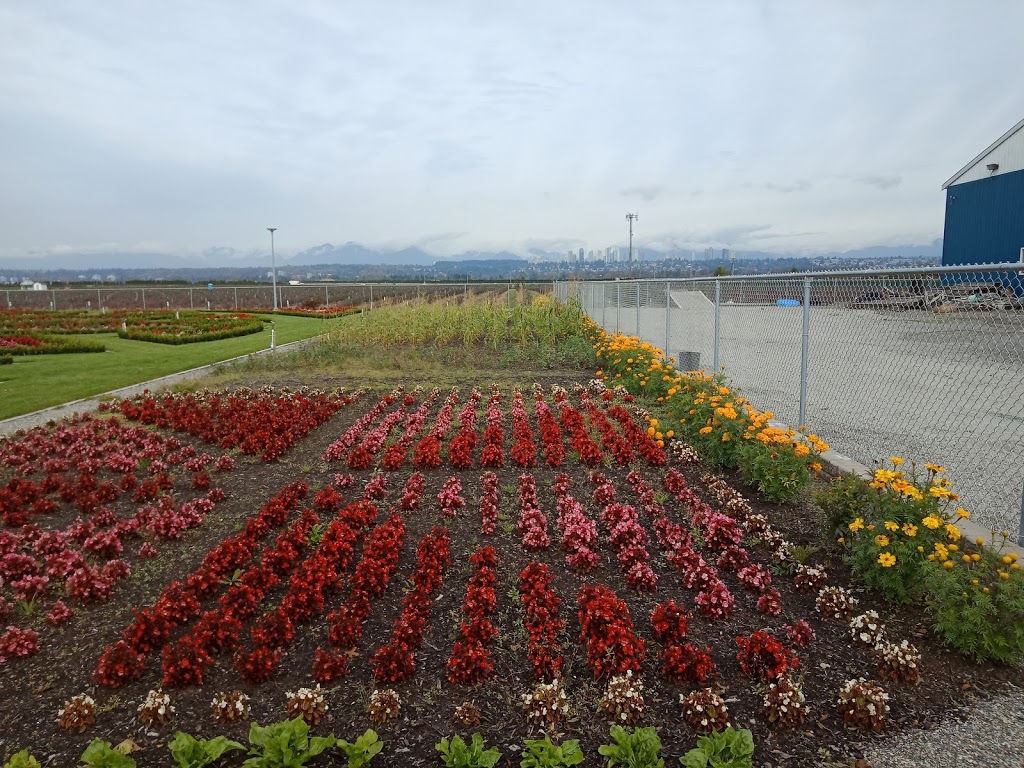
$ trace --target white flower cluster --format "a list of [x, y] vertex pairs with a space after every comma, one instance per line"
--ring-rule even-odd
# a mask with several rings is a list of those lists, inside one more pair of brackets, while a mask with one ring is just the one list
[[819, 567], [804, 565], [797, 565], [796, 571], [794, 575], [794, 586], [798, 591], [805, 592], [817, 591], [824, 587], [827, 579], [827, 574], [825, 570]]
[[226, 693], [219, 693], [212, 699], [211, 708], [213, 716], [218, 722], [231, 722], [239, 720], [247, 720], [250, 713], [249, 696], [237, 690]]
[[[599, 395], [604, 393], [607, 389], [606, 385], [598, 378], [593, 378], [588, 382], [587, 387], [594, 393]], [[574, 383], [574, 392], [576, 386]]]
[[805, 697], [800, 684], [793, 681], [789, 677], [784, 677], [768, 685], [764, 692], [763, 699], [763, 711], [770, 721], [785, 727], [794, 728], [802, 723], [805, 715]]
[[722, 729], [729, 725], [728, 709], [724, 700], [720, 695], [709, 688], [704, 688], [687, 695], [680, 694], [680, 702], [685, 720], [699, 733], [705, 733]]
[[58, 714], [58, 722], [61, 728], [68, 730], [75, 730], [80, 733], [95, 724], [96, 720], [97, 708], [95, 701], [86, 694], [78, 694], [66, 702]]
[[633, 676], [632, 670], [627, 670], [625, 674], [614, 676], [611, 680], [605, 693], [599, 702], [598, 707], [611, 721], [621, 725], [634, 725], [642, 719], [645, 705], [643, 694], [644, 687], [641, 678]]
[[401, 703], [399, 694], [394, 689], [376, 689], [372, 691], [368, 707], [369, 718], [376, 723], [386, 723], [399, 717], [401, 713]]
[[667, 450], [670, 457], [675, 463], [682, 465], [695, 465], [700, 463], [700, 458], [696, 451], [693, 447], [679, 439], [671, 438], [667, 444]]
[[916, 684], [920, 683], [920, 668], [922, 656], [915, 646], [904, 640], [899, 643], [881, 642], [876, 646], [876, 653], [879, 672], [882, 677], [895, 681]]
[[838, 705], [845, 722], [878, 731], [884, 727], [886, 718], [890, 710], [888, 702], [890, 697], [877, 682], [865, 680], [862, 676], [861, 678], [847, 680], [839, 692]]
[[817, 611], [825, 616], [844, 620], [850, 615], [859, 601], [850, 595], [842, 586], [829, 586], [822, 589], [817, 596], [815, 606]]
[[538, 684], [532, 692], [524, 695], [522, 701], [522, 706], [526, 713], [528, 722], [547, 730], [552, 729], [572, 714], [571, 708], [562, 684], [556, 679], [549, 683]]
[[138, 709], [139, 719], [144, 725], [153, 728], [168, 724], [175, 710], [170, 702], [170, 698], [168, 694], [154, 690], [150, 690], [145, 699]]
[[287, 699], [287, 710], [289, 718], [301, 717], [311, 724], [317, 724], [329, 708], [324, 697], [324, 691], [318, 683], [315, 688], [300, 688], [294, 693], [289, 691], [285, 694]]
[[873, 610], [868, 610], [863, 613], [852, 618], [849, 623], [850, 636], [853, 640], [873, 648], [877, 648], [884, 638], [884, 625], [880, 620], [879, 614]]

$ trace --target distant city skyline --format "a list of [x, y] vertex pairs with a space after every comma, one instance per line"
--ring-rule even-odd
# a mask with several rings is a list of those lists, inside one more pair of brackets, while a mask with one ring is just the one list
[[943, 182], [1022, 117], [1019, 93], [1005, 86], [1007, 73], [1023, 71], [1024, 2], [1004, 0], [968, 5], [950, 0], [752, 3], [736, 0], [708, 4], [645, 0], [626, 12], [610, 0], [482, 4], [461, 0], [386, 0], [364, 5], [295, 0], [155, 3], [50, 1], [0, 4], [0, 263], [88, 251], [190, 255], [270, 252], [265, 227], [275, 226], [283, 258], [326, 242], [357, 242], [379, 250], [413, 248], [439, 256], [478, 251], [567, 253], [625, 243], [624, 213], [641, 210], [633, 241], [641, 251], [674, 249], [812, 253], [932, 241], [943, 233]]

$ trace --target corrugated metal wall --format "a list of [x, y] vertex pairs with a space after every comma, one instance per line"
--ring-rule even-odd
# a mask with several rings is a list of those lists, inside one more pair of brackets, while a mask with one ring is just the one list
[[1017, 171], [979, 180], [950, 186], [947, 192], [942, 265], [1017, 262], [1020, 257], [1020, 250], [1024, 245], [1024, 171]]

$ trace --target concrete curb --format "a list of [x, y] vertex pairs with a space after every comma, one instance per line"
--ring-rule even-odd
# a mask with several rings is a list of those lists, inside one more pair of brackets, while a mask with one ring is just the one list
[[296, 350], [312, 342], [317, 338], [316, 336], [276, 346], [273, 350], [268, 348], [214, 363], [182, 371], [55, 406], [0, 421], [0, 435], [10, 434], [21, 429], [28, 429], [61, 419], [78, 412], [95, 410], [102, 400], [113, 398], [126, 398], [141, 394], [144, 390], [158, 391], [186, 381], [202, 378], [216, 372], [220, 369], [258, 356]]

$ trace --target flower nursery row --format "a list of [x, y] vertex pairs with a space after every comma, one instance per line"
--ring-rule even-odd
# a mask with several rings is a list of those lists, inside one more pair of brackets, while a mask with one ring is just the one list
[[[288, 712], [299, 712], [294, 718], [262, 727], [255, 723], [250, 726], [247, 766], [304, 766], [319, 755], [335, 753], [345, 758], [348, 768], [365, 768], [383, 751], [385, 744], [374, 730], [368, 729], [352, 743], [331, 734], [311, 737], [307, 719], [317, 723], [328, 708], [319, 690], [302, 689], [288, 695]], [[610, 741], [598, 747], [598, 753], [611, 767], [634, 768], [664, 768], [664, 749], [656, 727], [625, 729], [614, 724], [609, 731]], [[685, 768], [720, 766], [730, 768], [751, 768], [754, 751], [753, 737], [749, 730], [728, 728], [699, 738], [695, 747], [678, 759]], [[197, 738], [178, 730], [166, 746], [175, 765], [185, 768], [217, 764], [224, 755], [248, 749], [242, 743], [220, 736], [211, 739]], [[478, 731], [467, 741], [458, 735], [441, 739], [434, 747], [440, 763], [448, 768], [493, 768], [504, 756], [499, 747], [489, 747]], [[585, 757], [578, 740], [568, 739], [557, 743], [547, 735], [538, 739], [526, 739], [520, 755], [522, 768], [566, 768], [584, 763]], [[130, 756], [139, 746], [129, 740], [115, 746], [101, 739], [94, 739], [79, 758], [87, 768], [135, 768], [137, 762]], [[168, 722], [174, 710], [156, 694], [152, 700], [140, 707], [139, 719], [155, 728]], [[26, 749], [15, 755], [3, 768], [40, 768], [40, 764]], [[84, 696], [77, 711], [79, 721], [85, 724], [94, 716], [95, 702]]]
[[[508, 463], [524, 469], [542, 465], [558, 469], [571, 458], [589, 467], [601, 466], [610, 461], [624, 467], [641, 459], [653, 467], [665, 464], [664, 441], [653, 438], [621, 404], [613, 403], [614, 394], [604, 389], [596, 402], [589, 391], [579, 389], [577, 406], [572, 403], [568, 391], [560, 387], [553, 388], [551, 405], [540, 387], [535, 387], [531, 395], [537, 428], [535, 432], [523, 391], [514, 386], [508, 416], [502, 405], [504, 395], [494, 386], [485, 403], [481, 392], [475, 387], [460, 408], [460, 388], [452, 388], [428, 426], [429, 415], [442, 394], [437, 387], [424, 397], [420, 387], [405, 395], [399, 389], [385, 395], [328, 447], [323, 458], [329, 461], [344, 461], [351, 470], [363, 470], [375, 465], [388, 472], [402, 469], [409, 461], [418, 470], [448, 466], [458, 469], [480, 468], [500, 469]], [[511, 447], [506, 451], [506, 432], [511, 420]], [[478, 422], [483, 410], [482, 434]]]
[[104, 352], [106, 347], [96, 341], [30, 332], [23, 332], [11, 334], [0, 331], [0, 353], [6, 357], [48, 354]]

